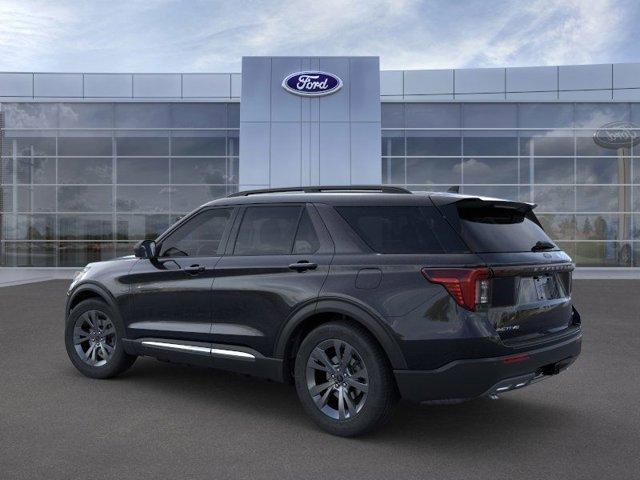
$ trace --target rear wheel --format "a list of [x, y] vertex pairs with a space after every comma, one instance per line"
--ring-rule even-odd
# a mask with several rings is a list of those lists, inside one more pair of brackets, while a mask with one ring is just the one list
[[124, 350], [122, 342], [124, 335], [124, 328], [115, 312], [103, 301], [92, 299], [80, 302], [72, 311], [66, 321], [65, 336], [65, 344], [68, 355], [76, 368], [85, 375], [94, 378], [108, 378], [118, 375], [126, 370], [134, 363], [136, 356], [129, 355]]
[[364, 434], [388, 420], [397, 398], [395, 383], [384, 353], [366, 330], [341, 322], [332, 322], [321, 326], [311, 332], [302, 342], [296, 358], [295, 371], [296, 390], [305, 410], [319, 426], [330, 433], [341, 436], [354, 436]]

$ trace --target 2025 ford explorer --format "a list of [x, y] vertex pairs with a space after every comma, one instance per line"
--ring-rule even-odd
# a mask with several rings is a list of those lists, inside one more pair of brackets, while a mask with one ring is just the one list
[[90, 264], [76, 276], [67, 293], [65, 343], [70, 359], [79, 371], [92, 378], [109, 378], [124, 372], [142, 355], [174, 362], [209, 366], [294, 384], [304, 409], [320, 427], [341, 437], [363, 434], [387, 419], [398, 397], [421, 403], [453, 403], [521, 388], [566, 369], [578, 356], [581, 348], [581, 320], [571, 301], [572, 261], [545, 233], [533, 212], [534, 204], [447, 193], [414, 194], [401, 188], [376, 186], [337, 186], [248, 191], [210, 202], [180, 220], [156, 239], [139, 242], [132, 256]]

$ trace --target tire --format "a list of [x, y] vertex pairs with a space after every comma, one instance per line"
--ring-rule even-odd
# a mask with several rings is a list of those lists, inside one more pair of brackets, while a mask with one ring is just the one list
[[66, 321], [65, 330], [65, 344], [68, 355], [74, 366], [84, 375], [93, 378], [105, 379], [113, 377], [122, 373], [132, 366], [137, 357], [126, 353], [123, 346], [124, 328], [119, 316], [110, 306], [101, 300], [89, 299], [81, 302], [72, 309]]
[[[334, 435], [346, 437], [358, 436], [369, 432], [389, 420], [393, 408], [398, 398], [396, 385], [386, 355], [367, 331], [360, 327], [343, 322], [331, 322], [320, 326], [308, 334], [302, 341], [296, 357], [294, 377], [298, 396], [307, 414], [324, 430]], [[340, 360], [336, 352], [340, 353]]]

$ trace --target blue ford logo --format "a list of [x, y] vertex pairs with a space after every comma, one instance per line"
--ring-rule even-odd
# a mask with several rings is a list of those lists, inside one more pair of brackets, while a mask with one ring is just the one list
[[293, 73], [289, 75], [283, 80], [282, 87], [289, 92], [298, 95], [311, 97], [328, 95], [337, 91], [342, 87], [343, 83], [340, 78], [330, 73], [318, 71], [305, 71]]

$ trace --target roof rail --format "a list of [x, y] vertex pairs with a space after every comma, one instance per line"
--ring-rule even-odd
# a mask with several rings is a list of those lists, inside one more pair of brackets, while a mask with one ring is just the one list
[[366, 191], [386, 193], [390, 193], [411, 194], [412, 192], [402, 187], [378, 185], [345, 185], [339, 186], [334, 185], [330, 186], [309, 186], [291, 187], [264, 189], [250, 190], [233, 193], [226, 197], [238, 197], [259, 194], [296, 192], [305, 193], [315, 193], [337, 191]]

